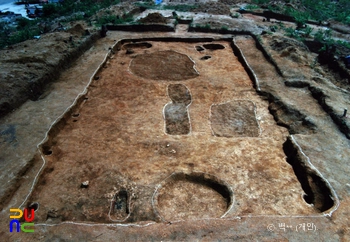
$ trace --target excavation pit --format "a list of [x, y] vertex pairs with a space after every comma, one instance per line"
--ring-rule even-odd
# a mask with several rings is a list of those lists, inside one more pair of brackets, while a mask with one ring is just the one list
[[195, 46], [196, 50], [200, 52], [200, 51], [204, 51], [205, 49], [201, 46]]
[[219, 44], [204, 44], [203, 47], [208, 50], [220, 50], [225, 48], [223, 45]]
[[258, 137], [260, 133], [259, 125], [256, 118], [255, 111], [255, 104], [248, 100], [238, 100], [236, 101], [232, 101], [222, 104], [216, 104], [211, 107], [211, 125], [214, 135], [221, 137]]
[[166, 129], [166, 133], [173, 135], [184, 135], [190, 133], [190, 120], [189, 116], [188, 107], [192, 100], [191, 95], [189, 91], [184, 84], [170, 84], [168, 87], [168, 94], [172, 102], [165, 105], [164, 110], [165, 125]]
[[160, 51], [138, 55], [132, 60], [130, 67], [131, 71], [136, 75], [147, 79], [158, 80], [167, 80], [172, 81], [181, 80], [185, 80], [197, 77], [198, 73], [194, 67], [194, 63], [187, 55], [176, 52], [171, 50], [165, 51]]
[[115, 194], [115, 195], [111, 204], [111, 206], [109, 214], [111, 220], [114, 221], [122, 221], [126, 219], [129, 215], [130, 214], [129, 209], [129, 198], [128, 193], [126, 190], [122, 190]]
[[[290, 165], [286, 160], [283, 145], [289, 133], [284, 127], [278, 126], [269, 111], [269, 103], [258, 95], [244, 67], [234, 52], [230, 41], [220, 40], [209, 42], [199, 40], [195, 45], [217, 44], [225, 47], [218, 51], [211, 51], [210, 56], [217, 61], [201, 61], [202, 53], [193, 48], [193, 42], [180, 41], [149, 41], [153, 48], [133, 48], [134, 54], [126, 56], [125, 51], [118, 51], [105, 63], [110, 68], [101, 68], [98, 72], [99, 79], [92, 81], [86, 92], [49, 132], [47, 142], [40, 147], [44, 154], [51, 150], [53, 154], [44, 156], [46, 168], [42, 172], [29, 200], [40, 202], [40, 208], [36, 213], [36, 222], [88, 221], [108, 223], [135, 223], [143, 221], [159, 221], [157, 214], [167, 221], [182, 219], [213, 218], [230, 218], [247, 215], [307, 215], [320, 213], [302, 199], [304, 192]], [[89, 187], [82, 189], [80, 185], [82, 181], [89, 181]], [[175, 172], [169, 183], [161, 183]], [[153, 199], [154, 192], [160, 182], [161, 186]], [[137, 44], [137, 41], [124, 41], [125, 46], [130, 43]], [[207, 176], [197, 171], [203, 171], [211, 176]], [[169, 128], [174, 120], [176, 124]], [[157, 203], [155, 208], [151, 201]], [[243, 122], [236, 122], [238, 118]]]
[[122, 49], [123, 48], [125, 50], [129, 49], [133, 49], [137, 48], [144, 49], [151, 48], [152, 46], [153, 45], [147, 42], [140, 42], [138, 43], [130, 43], [123, 45]]
[[199, 59], [201, 60], [207, 60], [211, 58], [211, 56], [204, 56]]
[[154, 200], [155, 208], [162, 219], [166, 221], [171, 221], [188, 219], [211, 218], [218, 218], [223, 216], [231, 206], [233, 203], [233, 192], [223, 181], [219, 181], [216, 177], [201, 172], [186, 174], [181, 172], [173, 174], [163, 182], [161, 188], [158, 189]]

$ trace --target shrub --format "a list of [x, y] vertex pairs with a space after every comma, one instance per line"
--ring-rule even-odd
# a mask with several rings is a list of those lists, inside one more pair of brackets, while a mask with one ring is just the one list
[[245, 8], [249, 10], [252, 10], [259, 9], [259, 6], [251, 4], [250, 4], [245, 7]]
[[128, 15], [125, 15], [125, 17], [121, 18], [119, 16], [113, 15], [105, 15], [107, 16], [103, 16], [96, 20], [98, 25], [112, 24], [114, 25], [121, 24], [134, 21], [133, 20], [133, 17]]
[[221, 25], [221, 29], [227, 31], [228, 30], [228, 26], [224, 26], [226, 25], [222, 26]]

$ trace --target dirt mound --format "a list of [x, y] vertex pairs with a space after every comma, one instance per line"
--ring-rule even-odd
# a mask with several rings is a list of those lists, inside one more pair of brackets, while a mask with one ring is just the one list
[[22, 104], [29, 99], [33, 101], [38, 100], [43, 93], [47, 84], [55, 80], [58, 76], [61, 70], [68, 66], [89, 47], [90, 47], [97, 38], [97, 35], [90, 35], [80, 39], [78, 43], [77, 38], [71, 38], [71, 33], [81, 33], [85, 31], [81, 25], [76, 25], [69, 33], [65, 32], [58, 32], [42, 35], [40, 39], [36, 40], [30, 40], [11, 46], [7, 49], [1, 50], [0, 54], [2, 58], [0, 62], [1, 69], [0, 76], [1, 81], [0, 86], [0, 117], [5, 115]]
[[67, 32], [73, 34], [71, 35], [81, 36], [85, 35], [86, 31], [81, 24], [78, 24], [68, 30], [67, 31]]
[[162, 14], [158, 13], [152, 13], [148, 14], [145, 18], [140, 19], [139, 22], [144, 23], [161, 23], [166, 24], [167, 22], [167, 18], [165, 18]]

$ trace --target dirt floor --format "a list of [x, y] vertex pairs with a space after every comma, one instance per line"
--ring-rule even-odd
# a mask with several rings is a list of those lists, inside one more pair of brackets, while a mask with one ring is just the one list
[[[132, 56], [125, 51], [118, 51], [108, 62], [104, 69], [98, 73], [99, 79], [91, 83], [84, 101], [71, 110], [72, 114], [56, 131], [54, 126], [48, 142], [44, 144], [46, 167], [29, 202], [37, 202], [42, 205], [36, 214], [37, 221], [45, 222], [55, 210], [53, 219], [58, 222], [62, 220], [108, 222], [107, 212], [113, 202], [114, 194], [126, 189], [129, 197], [129, 217], [127, 221], [160, 220], [154, 215], [153, 195], [155, 187], [173, 172], [184, 172], [191, 177], [193, 172], [203, 172], [223, 180], [233, 192], [231, 200], [236, 200], [225, 217], [231, 217], [240, 214], [309, 214], [318, 213], [302, 200], [300, 186], [291, 168], [285, 160], [282, 147], [287, 135], [286, 130], [277, 126], [268, 111], [268, 103], [257, 95], [245, 70], [234, 55], [229, 42], [214, 42], [225, 47], [225, 49], [197, 51], [194, 44], [175, 42], [149, 42], [153, 47], [145, 49], [135, 48]], [[183, 208], [170, 206], [162, 213], [169, 213], [176, 218], [194, 218], [209, 217], [202, 203], [215, 205], [215, 201], [197, 202], [183, 191], [193, 194], [192, 181], [180, 181], [181, 185], [169, 186], [169, 193], [180, 193], [189, 197], [183, 207], [195, 211], [196, 216], [183, 212]], [[167, 102], [176, 100], [169, 90], [174, 79], [179, 81], [191, 91], [191, 100], [185, 104], [190, 104], [185, 116], [189, 116], [190, 132], [182, 136], [182, 115], [175, 111], [169, 112]], [[167, 110], [169, 118], [180, 131], [165, 132], [164, 125], [174, 125], [167, 122]], [[163, 187], [162, 196], [158, 196], [158, 203], [173, 204], [168, 200]], [[89, 187], [83, 190], [79, 183], [89, 180]], [[204, 186], [210, 193], [214, 189], [197, 181], [197, 187]], [[189, 78], [182, 69], [191, 71], [196, 75]], [[204, 61], [200, 60], [201, 56], [211, 54], [211, 59]], [[135, 70], [148, 70], [148, 75], [143, 76]], [[177, 73], [184, 73], [183, 79], [179, 80]], [[238, 139], [226, 139], [224, 137], [242, 137]], [[283, 205], [288, 202], [292, 204], [289, 208]], [[151, 75], [160, 72], [163, 76]], [[248, 193], [251, 202], [246, 201]], [[221, 107], [221, 111], [217, 111], [216, 106]], [[162, 112], [165, 106], [165, 118]], [[211, 196], [202, 194], [203, 198]], [[176, 198], [184, 203], [181, 197]], [[175, 192], [180, 186], [182, 190]], [[176, 68], [167, 68], [168, 65]]]
[[299, 43], [278, 35], [261, 35], [260, 40], [248, 35], [225, 35], [187, 32], [188, 25], [178, 25], [174, 33], [148, 33], [108, 32], [107, 37], [98, 41], [54, 82], [37, 101], [28, 101], [19, 108], [1, 119], [1, 157], [3, 173], [0, 181], [13, 181], [2, 189], [2, 216], [8, 218], [10, 208], [35, 208], [35, 233], [9, 233], [8, 228], [9, 219], [3, 219], [0, 235], [7, 241], [98, 241], [119, 240], [124, 241], [173, 240], [346, 241], [350, 240], [349, 221], [349, 168], [346, 162], [350, 156], [346, 117], [341, 117], [343, 110], [350, 105], [348, 87], [329, 67], [315, 62], [317, 56]]

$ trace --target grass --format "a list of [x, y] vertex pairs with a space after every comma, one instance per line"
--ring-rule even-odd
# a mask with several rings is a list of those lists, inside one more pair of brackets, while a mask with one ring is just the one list
[[252, 4], [250, 4], [246, 6], [245, 9], [249, 10], [253, 10], [261, 8], [259, 6]]
[[[331, 48], [333, 46], [341, 46], [350, 49], [350, 43], [345, 41], [333, 40], [331, 30], [324, 30], [326, 31], [319, 30], [312, 36], [313, 29], [306, 24], [308, 20], [325, 21], [334, 20], [350, 25], [350, 0], [344, 0], [335, 1], [329, 0], [300, 0], [299, 2], [293, 1], [287, 1], [285, 2], [293, 3], [296, 8], [290, 5], [286, 5], [282, 7], [275, 7], [267, 6], [270, 10], [284, 14], [292, 17], [295, 19], [296, 29], [291, 27], [287, 28], [281, 24], [279, 28], [283, 30], [286, 36], [294, 38], [300, 41], [304, 41], [307, 38], [314, 38], [314, 40], [323, 44], [323, 47], [320, 51]], [[269, 0], [253, 0], [252, 4], [265, 5], [272, 2]], [[274, 32], [278, 29], [278, 26], [275, 25], [270, 27], [270, 31]], [[249, 8], [253, 9], [256, 7], [251, 7]], [[250, 6], [257, 6], [255, 5], [247, 5]]]
[[[102, 9], [119, 3], [121, 0], [86, 0], [82, 1], [70, 0], [66, 0], [61, 4], [45, 4], [43, 7], [44, 17], [40, 20], [19, 20], [17, 29], [8, 29], [2, 22], [0, 25], [0, 48], [26, 40], [45, 31], [39, 27], [38, 23], [52, 20], [57, 17], [64, 16], [70, 16], [64, 21], [81, 20], [86, 20], [92, 22], [88, 19]], [[294, 4], [298, 8], [296, 9], [289, 6], [279, 7], [270, 7], [271, 0], [254, 0], [245, 8], [253, 10], [259, 8], [259, 5], [267, 6], [270, 10], [280, 12], [288, 15], [294, 17], [298, 28], [302, 28], [308, 20], [327, 21], [331, 19], [350, 25], [350, 0], [340, 0], [337, 2], [330, 0], [300, 0], [297, 6], [295, 1], [286, 1]], [[142, 3], [134, 3], [145, 8], [164, 9], [184, 12], [193, 10], [195, 5], [184, 4], [174, 5], [155, 5], [152, 0], [147, 0]], [[107, 10], [105, 15], [97, 19], [97, 25], [108, 24], [120, 24], [134, 21], [130, 16], [119, 18], [113, 15]], [[301, 33], [288, 28], [283, 28], [287, 36], [299, 39], [303, 38], [302, 33], [306, 36], [311, 36], [312, 29], [304, 28]], [[321, 33], [316, 33], [315, 38], [320, 40]], [[341, 45], [350, 45], [343, 41]], [[210, 26], [204, 26], [204, 28], [210, 28]], [[83, 14], [74, 14], [79, 12]], [[233, 17], [240, 17], [238, 15]]]
[[28, 39], [32, 39], [32, 38], [37, 35], [41, 35], [39, 34], [45, 30], [41, 29], [38, 24], [40, 22], [37, 20], [29, 20], [25, 18], [20, 18], [17, 22], [17, 27], [15, 28], [10, 29], [3, 23], [0, 24], [0, 48], [2, 48], [6, 46], [18, 43], [24, 41]]
[[223, 25], [222, 27], [221, 25], [221, 30], [227, 31], [229, 29], [228, 26]]
[[[79, 1], [71, 0], [66, 0], [61, 4], [55, 4], [51, 3], [43, 5], [43, 15], [41, 19], [29, 20], [23, 18], [19, 20], [17, 29], [15, 28], [10, 28], [2, 23], [0, 26], [0, 49], [6, 46], [18, 43], [24, 41], [42, 33], [47, 32], [40, 27], [40, 23], [50, 22], [52, 20], [58, 17], [65, 16], [70, 16], [64, 21], [86, 20], [102, 9], [119, 3], [121, 0], [98, 0], [100, 1], [90, 0]], [[107, 23], [118, 24], [133, 21], [128, 15], [124, 18], [118, 19], [115, 16], [107, 15], [98, 19], [98, 24], [102, 25]]]
[[125, 16], [121, 18], [117, 16], [113, 15], [106, 15], [97, 19], [97, 25], [101, 26], [102, 25], [110, 24], [114, 25], [126, 23], [131, 22], [134, 20], [132, 16], [128, 15], [125, 15]]
[[[289, 5], [284, 5], [284, 7], [277, 6], [273, 6], [269, 5], [267, 6], [269, 10], [285, 14], [294, 17], [296, 21], [299, 25], [303, 24], [310, 19], [318, 21], [327, 21], [331, 19], [341, 22], [345, 24], [350, 24], [350, 0], [340, 0], [336, 1], [330, 0], [300, 0], [298, 1], [285, 1], [293, 4], [297, 8], [294, 8]], [[257, 5], [263, 5], [265, 6], [273, 1], [267, 0], [253, 0], [251, 4], [245, 8], [253, 10], [257, 8]]]
[[79, 12], [84, 12], [84, 17], [88, 18], [95, 14], [95, 13], [101, 9], [108, 7], [112, 5], [118, 4], [121, 0], [104, 0], [98, 1], [90, 0], [78, 1], [70, 0], [66, 0], [61, 4], [55, 4], [51, 3], [43, 5], [43, 14], [44, 18], [55, 18], [61, 16], [68, 16], [74, 13]]
[[[211, 25], [209, 24], [202, 25], [198, 24], [195, 25], [196, 28], [211, 29]], [[191, 25], [192, 27], [192, 24]]]

